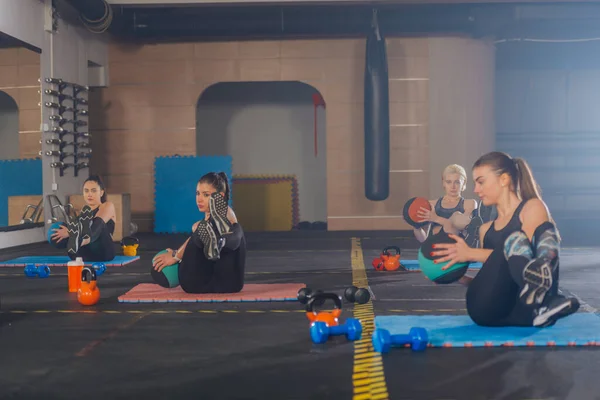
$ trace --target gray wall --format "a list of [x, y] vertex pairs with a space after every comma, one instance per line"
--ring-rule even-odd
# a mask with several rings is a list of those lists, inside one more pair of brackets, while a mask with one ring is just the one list
[[222, 83], [211, 86], [200, 97], [197, 110], [197, 155], [231, 155], [233, 160], [233, 174], [265, 174], [274, 175], [293, 174], [297, 176], [298, 181], [300, 221], [326, 221], [327, 216], [326, 185], [326, 169], [325, 110], [319, 106], [317, 115], [318, 149], [316, 157], [314, 149], [314, 112], [312, 96], [316, 91], [311, 86], [298, 82], [248, 82], [246, 83]]
[[19, 131], [18, 108], [17, 104], [11, 96], [0, 90], [0, 160], [18, 159], [20, 158], [19, 149]]
[[565, 244], [598, 245], [597, 231], [600, 217], [600, 114], [597, 109], [600, 102], [600, 42], [582, 42], [578, 43], [510, 43], [498, 44], [498, 63], [496, 103], [497, 148], [514, 156], [525, 157], [541, 187], [543, 196], [557, 222]]

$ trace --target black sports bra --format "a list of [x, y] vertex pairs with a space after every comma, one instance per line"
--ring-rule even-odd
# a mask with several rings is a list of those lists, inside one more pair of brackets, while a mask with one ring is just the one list
[[[443, 218], [448, 219], [456, 212], [464, 213], [464, 198], [461, 197], [457, 205], [453, 208], [443, 208], [442, 203], [443, 197], [440, 197], [436, 203], [434, 208], [437, 215]], [[434, 223], [432, 221], [432, 227], [437, 226], [441, 226], [440, 224]]]
[[483, 243], [483, 248], [488, 249], [494, 249], [503, 244], [510, 234], [516, 231], [521, 230], [522, 224], [520, 220], [520, 213], [525, 203], [523, 200], [515, 210], [512, 217], [505, 227], [500, 230], [495, 230], [495, 219], [492, 223], [485, 235]]

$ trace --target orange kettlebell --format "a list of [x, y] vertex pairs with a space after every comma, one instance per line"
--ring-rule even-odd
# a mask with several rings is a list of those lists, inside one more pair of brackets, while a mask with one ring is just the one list
[[380, 271], [384, 270], [384, 262], [383, 257], [382, 259], [383, 254], [373, 259], [372, 264], [375, 270]]
[[89, 267], [84, 267], [82, 270], [82, 281], [77, 293], [77, 297], [80, 304], [88, 306], [95, 305], [99, 301], [100, 297], [100, 292], [97, 286], [97, 276], [95, 270]]
[[[383, 261], [384, 268], [388, 271], [392, 271], [397, 270], [400, 266], [400, 258], [401, 252], [399, 247], [395, 246], [389, 246], [384, 249], [381, 257]], [[394, 254], [389, 251], [392, 250], [396, 253]]]
[[[340, 296], [334, 293], [329, 293], [317, 292], [309, 300], [306, 306], [306, 314], [311, 324], [318, 321], [323, 322], [328, 326], [335, 326], [339, 325], [339, 320], [342, 310], [342, 301]], [[318, 312], [314, 311], [314, 305], [324, 302], [327, 299], [334, 300], [335, 308], [332, 312]]]

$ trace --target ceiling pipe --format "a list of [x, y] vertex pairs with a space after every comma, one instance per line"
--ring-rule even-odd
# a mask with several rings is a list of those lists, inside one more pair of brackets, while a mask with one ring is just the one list
[[[110, 32], [121, 40], [141, 43], [147, 42], [241, 40], [354, 37], [364, 37], [369, 29], [373, 8], [378, 10], [380, 27], [386, 36], [455, 35], [492, 38], [555, 37], [587, 36], [598, 31], [600, 24], [600, 6], [572, 7], [567, 9], [540, 5], [496, 4], [440, 4], [384, 5], [373, 4], [318, 5], [278, 5], [166, 7], [114, 7], [114, 20], [110, 22]], [[106, 10], [105, 0], [54, 0], [68, 2], [89, 20], [102, 18]]]
[[104, 17], [105, 19], [108, 12], [107, 10], [111, 6], [103, 0], [63, 0], [70, 5], [79, 12], [81, 16], [89, 20], [94, 21], [101, 21]]
[[[235, 7], [180, 9], [163, 10], [143, 9], [130, 10], [124, 9], [120, 17], [119, 29], [112, 32], [118, 36], [144, 40], [163, 40], [188, 38], [197, 40], [239, 37], [243, 39], [262, 38], [328, 37], [351, 36], [364, 36], [369, 28], [374, 6], [339, 6]], [[470, 7], [424, 7], [378, 7], [381, 27], [387, 34], [413, 34], [442, 33], [467, 34], [473, 30], [476, 23], [473, 19]]]

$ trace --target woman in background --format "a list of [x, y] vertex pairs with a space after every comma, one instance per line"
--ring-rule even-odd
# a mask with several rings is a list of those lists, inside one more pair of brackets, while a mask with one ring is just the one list
[[420, 221], [424, 221], [429, 222], [425, 227], [413, 229], [415, 237], [419, 242], [424, 242], [430, 234], [436, 234], [443, 228], [446, 233], [459, 233], [463, 231], [471, 221], [471, 215], [477, 208], [477, 202], [472, 199], [466, 199], [462, 197], [462, 193], [466, 188], [467, 178], [465, 170], [461, 165], [453, 164], [446, 167], [442, 174], [442, 185], [445, 195], [436, 200], [429, 200], [432, 210], [421, 208], [418, 214]]
[[83, 184], [83, 197], [86, 203], [78, 216], [74, 220], [55, 229], [51, 237], [54, 246], [60, 248], [67, 248], [67, 254], [72, 259], [80, 257], [85, 261], [98, 262], [114, 260], [116, 254], [113, 239], [116, 221], [116, 214], [114, 204], [108, 200], [104, 184], [99, 176], [90, 176]]

